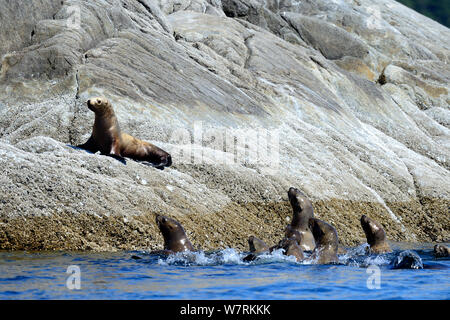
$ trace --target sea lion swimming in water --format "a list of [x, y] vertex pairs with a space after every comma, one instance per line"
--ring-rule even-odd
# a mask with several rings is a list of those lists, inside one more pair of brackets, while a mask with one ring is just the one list
[[321, 264], [338, 263], [337, 251], [338, 253], [338, 236], [336, 231], [334, 227], [327, 223], [323, 221], [316, 218], [310, 218], [308, 223], [309, 227], [313, 234], [315, 241], [316, 246], [313, 252], [312, 251], [311, 259], [315, 260], [317, 264]]
[[289, 256], [293, 256], [295, 257], [297, 262], [303, 261], [304, 257], [303, 251], [298, 241], [298, 237], [291, 237], [289, 238], [284, 238], [279, 242], [277, 246], [271, 248], [271, 251], [281, 248], [284, 250], [284, 255]]
[[433, 249], [433, 252], [436, 257], [449, 257], [450, 255], [450, 248], [444, 245], [436, 244]]
[[172, 163], [171, 155], [165, 151], [154, 145], [133, 137], [128, 134], [121, 132], [118, 121], [111, 104], [105, 97], [97, 97], [87, 101], [88, 108], [95, 113], [95, 119], [91, 137], [84, 144], [77, 146], [93, 153], [100, 151], [102, 154], [111, 156], [123, 160], [123, 156], [137, 161], [148, 162], [160, 169], [170, 166]]
[[248, 240], [249, 248], [251, 253], [259, 253], [263, 252], [268, 251], [270, 250], [269, 246], [263, 241], [253, 236], [250, 236]]
[[265, 242], [254, 236], [250, 236], [248, 239], [250, 254], [243, 258], [243, 261], [249, 262], [257, 259], [258, 254], [265, 252], [270, 252], [270, 248], [269, 247]]
[[382, 226], [376, 221], [370, 218], [365, 215], [362, 215], [360, 220], [361, 224], [366, 236], [367, 242], [370, 246], [370, 251], [377, 254], [384, 253], [388, 253], [392, 251], [386, 239], [386, 234]]
[[295, 231], [298, 231], [301, 235], [300, 245], [303, 251], [312, 251], [315, 246], [315, 240], [313, 235], [308, 225], [309, 219], [314, 217], [312, 204], [308, 198], [301, 192], [298, 189], [291, 187], [288, 192], [289, 200], [293, 210], [293, 217], [290, 225], [286, 226], [285, 233], [286, 238], [291, 238], [289, 237], [295, 236]]
[[181, 224], [177, 221], [171, 218], [161, 215], [156, 215], [156, 222], [163, 236], [164, 240], [164, 250], [167, 251], [162, 253], [172, 253], [188, 251], [195, 251], [195, 249], [187, 237], [184, 229]]
[[270, 253], [278, 249], [283, 249], [285, 255], [290, 256], [294, 256], [298, 262], [304, 259], [303, 251], [299, 244], [301, 240], [301, 234], [297, 231], [293, 231], [293, 236], [289, 238], [283, 238], [277, 245], [270, 247], [263, 241], [251, 235], [248, 240], [250, 252], [251, 253], [242, 260], [247, 261], [252, 261], [257, 258], [257, 254], [266, 252]]

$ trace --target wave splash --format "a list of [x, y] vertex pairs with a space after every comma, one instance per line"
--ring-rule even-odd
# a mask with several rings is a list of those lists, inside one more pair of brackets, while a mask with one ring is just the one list
[[[284, 263], [300, 265], [312, 265], [316, 264], [308, 252], [304, 253], [305, 259], [298, 263], [294, 256], [286, 256], [283, 249], [278, 249], [271, 252], [259, 253], [254, 261], [246, 261], [245, 259], [249, 253], [238, 251], [232, 248], [227, 248], [221, 250], [208, 252], [202, 251], [191, 252], [191, 251], [177, 253], [166, 255], [158, 255], [142, 252], [146, 257], [150, 257], [151, 261], [163, 266], [207, 266], [230, 265], [257, 265], [275, 263]], [[403, 251], [396, 251], [391, 253], [379, 254], [367, 254], [368, 244], [364, 244], [350, 249], [344, 254], [338, 255], [338, 264], [341, 265], [364, 268], [375, 265], [381, 267], [393, 267], [396, 265], [403, 265], [398, 263], [394, 265], [394, 261], [402, 261], [404, 256], [408, 257], [412, 254], [405, 255]], [[416, 263], [411, 265], [411, 268], [422, 268], [423, 265], [418, 254], [414, 255]], [[406, 264], [403, 268], [409, 268]]]

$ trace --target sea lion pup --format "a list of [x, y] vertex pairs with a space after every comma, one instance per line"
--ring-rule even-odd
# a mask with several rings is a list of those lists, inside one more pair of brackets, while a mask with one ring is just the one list
[[195, 249], [187, 237], [185, 231], [182, 226], [179, 222], [171, 218], [161, 215], [156, 215], [156, 222], [163, 236], [164, 240], [164, 249], [166, 254], [188, 251], [195, 251]]
[[376, 221], [370, 218], [365, 215], [362, 215], [360, 220], [361, 224], [366, 236], [367, 242], [370, 246], [370, 251], [377, 254], [384, 253], [388, 253], [392, 251], [389, 245], [386, 240], [386, 234], [382, 226]]
[[95, 119], [92, 133], [87, 142], [77, 147], [87, 150], [93, 153], [99, 151], [103, 154], [118, 158], [126, 157], [138, 161], [148, 162], [160, 169], [170, 166], [172, 162], [170, 154], [150, 143], [143, 141], [121, 132], [118, 121], [111, 104], [105, 97], [97, 97], [87, 101], [88, 108], [95, 113]]
[[293, 217], [290, 225], [286, 226], [285, 233], [286, 238], [291, 238], [297, 230], [301, 235], [301, 239], [299, 243], [303, 251], [312, 251], [315, 246], [315, 242], [314, 237], [308, 225], [309, 219], [314, 217], [312, 204], [308, 198], [301, 192], [298, 189], [291, 187], [288, 192], [289, 200], [293, 210]]
[[450, 248], [444, 245], [442, 245], [436, 244], [434, 247], [433, 252], [436, 257], [449, 257], [450, 255]]
[[310, 258], [316, 260], [318, 264], [338, 263], [337, 251], [338, 253], [338, 236], [336, 231], [334, 227], [327, 223], [321, 220], [314, 218], [310, 218], [308, 223], [314, 237], [316, 246]]

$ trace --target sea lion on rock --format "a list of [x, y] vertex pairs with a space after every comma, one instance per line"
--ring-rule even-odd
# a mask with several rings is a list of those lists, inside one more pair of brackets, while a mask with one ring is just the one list
[[433, 252], [436, 257], [449, 257], [450, 255], [450, 248], [444, 245], [442, 245], [436, 244], [434, 247]]
[[293, 210], [293, 217], [290, 225], [286, 226], [285, 233], [286, 238], [292, 237], [297, 230], [301, 235], [300, 245], [303, 251], [312, 251], [315, 246], [315, 240], [313, 235], [308, 225], [309, 219], [314, 217], [312, 204], [308, 198], [301, 192], [298, 189], [291, 187], [288, 192], [289, 200]]
[[86, 143], [77, 146], [93, 153], [100, 151], [103, 154], [118, 158], [126, 157], [137, 161], [148, 162], [160, 169], [170, 166], [172, 162], [170, 154], [154, 145], [147, 142], [143, 141], [121, 132], [118, 121], [111, 104], [105, 97], [97, 97], [87, 101], [88, 108], [95, 113], [95, 119], [93, 129], [91, 136]]
[[312, 251], [311, 259], [316, 261], [316, 263], [321, 264], [338, 263], [337, 251], [338, 253], [338, 236], [336, 231], [334, 227], [327, 223], [321, 220], [314, 218], [309, 218], [309, 227], [313, 234], [316, 246], [313, 252]]
[[177, 221], [171, 218], [157, 214], [156, 218], [156, 222], [163, 236], [164, 240], [164, 247], [165, 253], [172, 253], [188, 251], [195, 251], [195, 249], [187, 237], [184, 229], [181, 224]]
[[376, 221], [370, 218], [365, 215], [362, 215], [360, 220], [361, 224], [366, 236], [367, 242], [370, 246], [370, 251], [377, 254], [384, 253], [388, 253], [392, 251], [389, 245], [386, 240], [386, 234], [382, 226]]

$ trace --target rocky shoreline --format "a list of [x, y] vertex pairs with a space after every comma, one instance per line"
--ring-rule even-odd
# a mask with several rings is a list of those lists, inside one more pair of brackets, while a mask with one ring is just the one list
[[[450, 240], [450, 30], [392, 0], [364, 1], [185, 0], [53, 1], [13, 2], [2, 0], [0, 44], [0, 250], [149, 250], [161, 248], [162, 240], [155, 223], [154, 214], [170, 215], [182, 223], [194, 245], [209, 250], [230, 247], [246, 250], [248, 236], [253, 235], [269, 243], [277, 241], [291, 214], [286, 192], [292, 186], [302, 190], [312, 201], [316, 215], [336, 227], [342, 246], [353, 246], [365, 241], [358, 220], [363, 213], [382, 223], [391, 241], [442, 242]], [[86, 106], [87, 99], [99, 95], [109, 97], [123, 130], [161, 147], [172, 154], [173, 166], [162, 171], [130, 160], [123, 164], [111, 158], [72, 148], [86, 141], [92, 129], [93, 115]], [[256, 152], [258, 161], [252, 161], [252, 152]]]
[[[0, 224], [2, 231], [0, 235], [0, 250], [90, 250], [99, 251], [140, 250], [149, 251], [162, 249], [163, 241], [155, 222], [155, 213], [149, 213], [132, 216], [104, 216], [85, 214], [74, 215], [70, 214], [55, 214], [47, 216], [38, 216], [9, 218], [1, 217]], [[421, 205], [413, 202], [388, 204], [405, 223], [399, 224], [391, 218], [380, 204], [338, 200], [313, 202], [316, 216], [329, 222], [337, 229], [341, 245], [351, 247], [367, 242], [359, 223], [360, 214], [364, 212], [382, 221], [387, 232], [389, 240], [397, 242], [427, 243], [434, 242], [450, 242], [443, 236], [448, 235], [449, 218], [445, 211], [440, 216], [436, 207], [447, 208], [449, 202], [426, 200], [434, 206], [431, 211], [425, 211], [421, 218], [414, 220], [417, 213], [423, 210], [416, 207]], [[249, 250], [247, 240], [249, 235], [254, 235], [268, 243], [275, 244], [284, 234], [283, 230], [292, 217], [292, 209], [286, 201], [277, 203], [258, 202], [246, 204], [231, 204], [219, 212], [207, 214], [171, 215], [183, 224], [190, 239], [199, 248], [206, 250], [217, 250], [231, 247], [245, 251]], [[345, 211], [345, 218], [339, 213]]]

